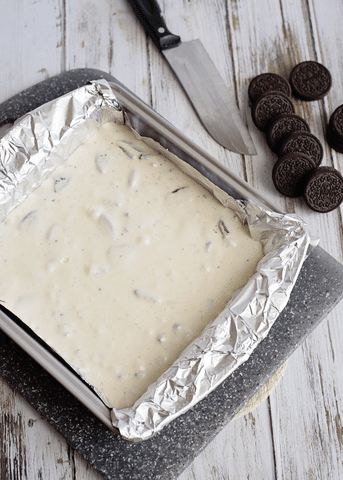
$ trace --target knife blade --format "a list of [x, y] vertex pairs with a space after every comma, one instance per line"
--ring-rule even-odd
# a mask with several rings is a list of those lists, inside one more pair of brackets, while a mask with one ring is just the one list
[[247, 128], [244, 123], [234, 99], [200, 40], [194, 40], [182, 43], [180, 37], [171, 33], [167, 27], [160, 8], [156, 0], [128, 0], [138, 19], [159, 50], [165, 57], [182, 85], [202, 123], [208, 132], [219, 144], [232, 151], [243, 154], [255, 155], [257, 152]]

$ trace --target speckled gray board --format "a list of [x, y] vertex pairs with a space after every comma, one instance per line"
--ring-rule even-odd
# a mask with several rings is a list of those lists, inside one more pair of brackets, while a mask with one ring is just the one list
[[[0, 330], [0, 374], [14, 388], [44, 417], [59, 431], [72, 446], [76, 449], [108, 480], [141, 480], [175, 479], [234, 416], [241, 408], [278, 369], [328, 313], [343, 298], [343, 267], [320, 247], [316, 247], [304, 264], [288, 304], [275, 323], [266, 339], [257, 347], [252, 356], [212, 393], [188, 412], [174, 421], [161, 432], [151, 439], [137, 444], [129, 444], [112, 433], [67, 391]], [[24, 91], [0, 105], [0, 126], [13, 121], [42, 104], [83, 85], [89, 81], [101, 78], [121, 84], [110, 75], [95, 69], [76, 69], [49, 79]]]
[[25, 114], [39, 107], [44, 104], [57, 98], [75, 89], [84, 85], [93, 80], [102, 79], [120, 84], [114, 77], [107, 73], [96, 69], [81, 68], [68, 71], [50, 78], [30, 87], [0, 104], [0, 126], [13, 122]]
[[165, 480], [176, 479], [181, 473], [203, 449], [236, 414], [241, 408], [276, 371], [343, 297], [343, 266], [334, 259], [320, 247], [316, 247], [305, 262], [287, 305], [275, 323], [266, 339], [262, 341], [248, 361], [241, 366], [225, 381], [207, 397], [188, 412], [174, 421], [152, 439], [136, 444], [129, 444], [112, 433], [70, 394], [63, 388], [2, 332], [0, 332], [0, 374], [14, 388], [43, 416], [56, 428], [72, 446], [76, 449], [108, 480], [161, 479]]

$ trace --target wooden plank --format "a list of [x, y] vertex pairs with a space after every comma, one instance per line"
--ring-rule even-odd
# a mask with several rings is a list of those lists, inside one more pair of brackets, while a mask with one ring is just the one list
[[139, 25], [128, 3], [123, 0], [108, 2], [103, 2], [100, 6], [91, 1], [83, 0], [79, 2], [71, 2], [67, 6], [66, 15], [67, 19], [65, 37], [67, 56], [67, 69], [90, 67], [102, 70], [111, 74], [145, 101], [149, 103], [150, 97], [148, 55], [145, 47], [146, 39], [140, 30]]
[[[234, 433], [238, 421], [232, 422], [220, 435], [235, 440], [235, 447], [240, 439], [249, 444], [247, 456], [242, 445], [234, 459], [230, 457], [230, 447], [225, 452], [225, 457], [218, 454], [216, 464], [210, 462], [206, 452], [202, 453], [179, 479], [186, 480], [193, 478], [215, 478], [213, 473], [220, 471], [222, 478], [249, 478], [249, 473], [255, 478], [317, 478], [337, 479], [343, 476], [342, 427], [342, 386], [340, 369], [342, 352], [339, 344], [342, 337], [341, 320], [343, 308], [339, 306], [294, 355], [289, 362], [285, 376], [269, 400], [251, 414], [255, 419], [255, 428], [266, 422], [266, 415], [259, 415], [270, 406], [270, 416], [275, 465], [274, 469], [265, 469], [260, 477], [256, 472], [260, 461], [267, 462], [270, 451], [268, 447], [269, 432], [254, 441], [248, 437], [251, 432], [243, 427]], [[306, 104], [296, 100], [297, 112], [307, 118], [313, 132], [322, 140], [325, 150], [324, 164], [340, 166], [339, 157], [327, 147], [325, 140], [325, 126], [332, 103], [336, 104], [342, 96], [342, 76], [338, 73], [341, 52], [332, 47], [339, 37], [334, 19], [342, 15], [342, 5], [335, 1], [328, 12], [327, 3], [319, 1], [309, 2], [281, 2], [280, 6], [273, 2], [229, 2], [231, 25], [240, 55], [237, 59], [242, 73], [251, 78], [260, 73], [271, 71], [288, 76], [293, 66], [300, 61], [311, 59], [323, 62], [333, 74], [334, 88], [323, 101]], [[259, 149], [258, 156], [246, 161], [248, 181], [261, 191], [280, 208], [296, 213], [307, 221], [313, 234], [321, 237], [322, 246], [342, 262], [342, 226], [340, 209], [326, 215], [314, 214], [301, 202], [276, 197], [271, 180], [270, 170], [275, 161], [275, 156], [269, 152], [263, 135], [256, 131], [251, 121], [250, 126]], [[216, 438], [212, 445], [219, 453], [221, 445]], [[267, 442], [267, 449], [259, 451], [263, 442]]]
[[268, 405], [266, 401], [264, 405], [244, 417], [232, 421], [211, 443], [204, 452], [199, 455], [193, 463], [179, 478], [179, 480], [222, 479], [262, 478], [265, 480], [275, 480], [273, 448], [273, 442], [270, 432], [270, 423]]
[[63, 478], [67, 480], [76, 480], [75, 471], [82, 473], [81, 478], [86, 480], [91, 479], [95, 480], [101, 478], [87, 463], [83, 458], [67, 445], [64, 439], [25, 401], [18, 395], [1, 379], [0, 386], [1, 409], [0, 414], [0, 438], [4, 440], [0, 442], [0, 479], [12, 480], [17, 479], [26, 480], [50, 478], [54, 479]]
[[30, 0], [23, 2], [16, 0], [2, 0], [1, 5], [1, 43], [2, 47], [1, 60], [1, 70], [2, 82], [1, 95], [2, 101], [28, 87], [60, 72], [64, 67], [64, 50], [63, 46], [64, 34], [64, 17], [63, 2], [59, 0], [35, 1]]
[[[30, 86], [65, 70], [64, 26], [65, 14], [63, 1], [58, 0], [36, 1], [4, 0], [1, 5], [1, 42], [2, 46], [1, 63], [1, 102]], [[0, 480], [29, 480], [43, 478], [73, 480], [77, 478], [97, 480], [101, 478], [76, 451], [70, 448], [63, 438], [25, 401], [0, 377]]]

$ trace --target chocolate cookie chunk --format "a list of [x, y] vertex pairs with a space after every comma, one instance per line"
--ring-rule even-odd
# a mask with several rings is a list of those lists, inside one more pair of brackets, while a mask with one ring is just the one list
[[282, 194], [289, 197], [299, 197], [303, 195], [308, 174], [315, 168], [315, 163], [311, 158], [301, 153], [292, 153], [282, 156], [275, 164], [272, 173], [272, 178], [276, 189]]
[[282, 114], [273, 118], [268, 125], [267, 134], [267, 142], [269, 146], [274, 153], [278, 153], [281, 143], [285, 137], [287, 135], [292, 132], [299, 131], [308, 131], [309, 133], [310, 129], [306, 121], [301, 117], [295, 114]]
[[343, 179], [340, 173], [335, 168], [322, 166], [317, 168], [309, 175], [304, 192], [304, 199], [308, 206], [314, 211], [322, 213], [330, 212], [339, 206], [343, 200]]
[[329, 123], [327, 130], [327, 140], [330, 147], [334, 149], [340, 153], [343, 153], [343, 105], [339, 105], [333, 113], [330, 118]]
[[332, 84], [332, 80], [331, 75], [327, 68], [321, 64], [313, 61], [305, 61], [295, 66], [290, 75], [290, 82], [294, 96], [306, 101], [318, 100], [326, 95], [330, 89]]
[[308, 156], [315, 162], [316, 166], [319, 166], [323, 158], [323, 147], [320, 141], [316, 136], [311, 133], [307, 131], [297, 131], [289, 134], [284, 138], [280, 145], [279, 152], [278, 152], [280, 156], [293, 152], [302, 153]]
[[288, 81], [284, 78], [277, 74], [273, 73], [263, 73], [253, 78], [249, 85], [248, 91], [249, 99], [253, 103], [263, 94], [269, 91], [276, 91], [281, 92], [288, 96], [291, 95], [291, 87]]
[[258, 129], [264, 132], [267, 130], [267, 127], [272, 118], [284, 113], [294, 113], [294, 106], [292, 102], [288, 96], [281, 92], [270, 91], [263, 94], [259, 97], [257, 101], [253, 104], [252, 109], [252, 116], [254, 123]]

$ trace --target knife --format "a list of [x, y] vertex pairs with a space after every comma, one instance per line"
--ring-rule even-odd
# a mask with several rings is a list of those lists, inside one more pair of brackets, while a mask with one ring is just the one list
[[182, 43], [179, 36], [172, 34], [167, 27], [159, 6], [156, 0], [128, 0], [138, 19], [159, 50], [163, 53], [187, 94], [205, 128], [218, 143], [230, 150], [239, 153], [253, 155], [257, 153], [249, 133], [241, 117], [235, 101], [201, 42], [197, 40]]

